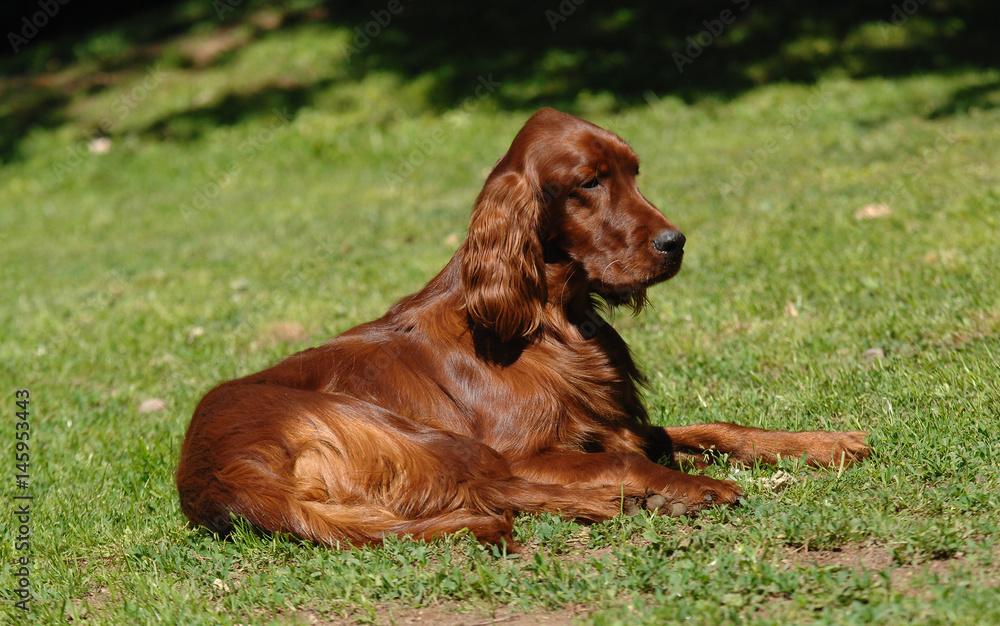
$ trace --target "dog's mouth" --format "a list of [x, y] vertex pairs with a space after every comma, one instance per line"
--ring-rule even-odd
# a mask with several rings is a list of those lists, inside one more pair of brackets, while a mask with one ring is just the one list
[[591, 281], [591, 290], [612, 306], [627, 306], [637, 309], [642, 307], [646, 299], [646, 289], [671, 279], [680, 271], [684, 252], [680, 251], [672, 254], [668, 259], [665, 255], [659, 266], [647, 276], [638, 277], [634, 280], [626, 282], [613, 282], [605, 278]]
[[662, 282], [675, 276], [680, 271], [685, 251], [681, 250], [667, 256], [665, 261], [662, 266], [663, 270], [660, 278], [655, 282]]
[[[669, 255], [663, 254], [652, 263], [648, 261], [633, 264], [625, 263], [611, 263], [597, 282], [612, 290], [645, 289], [674, 277], [681, 269], [683, 258], [683, 251], [678, 251]], [[620, 266], [621, 270], [617, 272], [612, 272]]]

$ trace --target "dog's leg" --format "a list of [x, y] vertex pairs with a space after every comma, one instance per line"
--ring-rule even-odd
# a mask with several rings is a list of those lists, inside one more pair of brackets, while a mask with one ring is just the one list
[[794, 432], [762, 429], [723, 422], [677, 427], [668, 427], [663, 429], [673, 448], [673, 458], [675, 462], [692, 461], [700, 467], [713, 461], [712, 455], [704, 452], [711, 450], [728, 455], [730, 461], [748, 466], [756, 462], [774, 464], [781, 458], [804, 458], [809, 465], [820, 467], [835, 467], [851, 465], [868, 457], [870, 452], [868, 445], [864, 440], [868, 433], [861, 431], [836, 432], [828, 431], [806, 431]]
[[594, 453], [554, 453], [538, 455], [514, 462], [510, 464], [515, 474], [533, 482], [559, 484], [578, 488], [587, 485], [625, 486], [629, 488], [650, 490], [664, 498], [661, 508], [666, 512], [677, 514], [696, 511], [714, 505], [737, 503], [742, 495], [741, 489], [735, 483], [703, 476], [684, 473], [655, 463], [639, 453], [616, 452], [598, 452]]

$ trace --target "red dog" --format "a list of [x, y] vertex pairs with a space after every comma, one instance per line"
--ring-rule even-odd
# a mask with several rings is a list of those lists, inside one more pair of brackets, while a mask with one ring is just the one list
[[260, 528], [330, 545], [376, 543], [390, 535], [423, 539], [468, 528], [483, 542], [510, 544], [514, 512], [551, 512], [595, 522], [644, 506], [679, 514], [740, 500], [738, 485], [677, 470], [679, 459], [704, 460], [703, 451], [715, 449], [739, 464], [801, 456], [816, 466], [855, 462], [869, 455], [864, 432], [800, 432], [768, 431], [726, 423], [664, 428], [650, 425], [638, 391], [643, 380], [624, 341], [600, 314], [601, 305], [642, 307], [646, 288], [673, 277], [681, 267], [685, 237], [638, 191], [638, 158], [618, 136], [570, 115], [545, 108], [530, 118], [489, 176], [473, 210], [468, 235], [448, 265], [422, 291], [401, 300], [384, 315], [261, 372], [217, 386], [198, 404], [184, 442], [177, 477], [182, 509], [191, 522], [225, 533], [238, 515]]

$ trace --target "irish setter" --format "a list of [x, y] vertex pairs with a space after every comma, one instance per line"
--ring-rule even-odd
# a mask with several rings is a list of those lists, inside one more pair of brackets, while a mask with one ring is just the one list
[[257, 527], [333, 546], [373, 544], [393, 535], [425, 539], [467, 528], [483, 542], [513, 544], [511, 533], [514, 512], [552, 512], [578, 520], [599, 521], [644, 507], [678, 515], [739, 501], [742, 492], [735, 483], [679, 471], [680, 460], [709, 461], [714, 449], [736, 463], [774, 462], [780, 457], [802, 457], [816, 467], [855, 462], [869, 455], [864, 432], [771, 431], [725, 423], [663, 428], [651, 425], [638, 393], [643, 380], [626, 344], [600, 311], [618, 306], [643, 307], [646, 288], [675, 276], [681, 267], [686, 237], [641, 194], [636, 184], [638, 158], [620, 137], [571, 115], [545, 108], [530, 118], [490, 173], [474, 206], [467, 237], [445, 268], [420, 291], [399, 301], [381, 318], [352, 329], [318, 347], [305, 350], [261, 372], [216, 386], [197, 406], [183, 444], [177, 478], [182, 510], [191, 522], [225, 534], [238, 515]]

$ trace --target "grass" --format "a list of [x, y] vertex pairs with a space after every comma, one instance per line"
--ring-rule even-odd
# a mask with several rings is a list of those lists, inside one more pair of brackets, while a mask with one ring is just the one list
[[[219, 380], [246, 374], [382, 313], [396, 299], [419, 288], [447, 261], [463, 236], [469, 208], [486, 174], [531, 111], [502, 109], [488, 95], [473, 108], [441, 111], [427, 105], [433, 84], [378, 72], [358, 78], [332, 59], [351, 30], [308, 22], [250, 37], [207, 68], [192, 66], [184, 55], [204, 33], [176, 36], [149, 65], [138, 63], [108, 87], [73, 92], [62, 123], [27, 130], [15, 158], [0, 168], [0, 283], [7, 300], [1, 309], [0, 370], [8, 403], [8, 451], [14, 448], [15, 389], [31, 391], [32, 618], [39, 623], [248, 623], [348, 619], [381, 622], [401, 619], [419, 607], [500, 615], [583, 609], [591, 623], [844, 622], [990, 623], [1000, 619], [1000, 439], [1000, 276], [997, 72], [975, 72], [861, 80], [831, 77], [809, 86], [776, 83], [725, 101], [649, 97], [647, 105], [621, 107], [582, 98], [576, 111], [626, 137], [643, 159], [642, 189], [689, 237], [685, 270], [652, 293], [648, 312], [614, 320], [652, 379], [646, 400], [657, 423], [683, 424], [722, 419], [769, 428], [870, 429], [873, 459], [854, 469], [816, 473], [790, 460], [780, 468], [712, 469], [741, 483], [749, 494], [745, 507], [708, 512], [695, 520], [640, 517], [584, 527], [552, 517], [521, 517], [515, 534], [530, 549], [516, 559], [457, 535], [427, 544], [390, 540], [384, 547], [338, 552], [242, 530], [226, 543], [185, 526], [171, 478], [183, 433], [197, 399]], [[0, 550], [0, 614], [15, 618], [14, 529], [8, 515]], [[95, 155], [86, 146], [117, 103], [109, 152]], [[957, 112], [948, 108], [954, 94], [979, 89], [983, 106]], [[2, 498], [14, 503], [13, 455], [8, 453]], [[165, 409], [141, 414], [139, 405], [148, 399], [163, 399]], [[859, 209], [880, 203], [889, 213], [868, 220]], [[59, 70], [66, 80], [88, 72], [83, 62]], [[232, 106], [254, 114], [225, 117]], [[775, 487], [779, 469], [793, 480]]]

